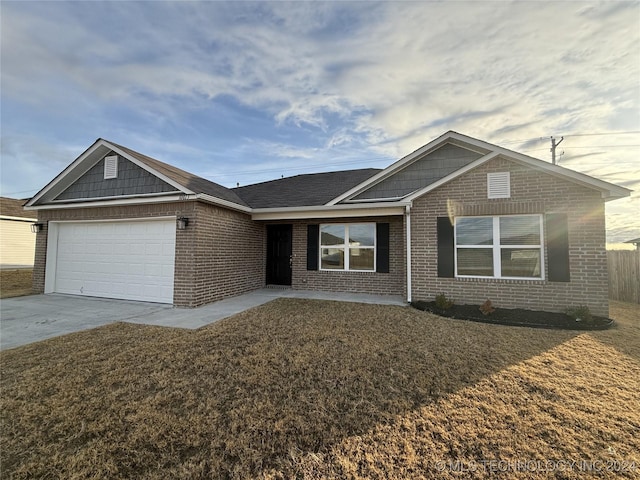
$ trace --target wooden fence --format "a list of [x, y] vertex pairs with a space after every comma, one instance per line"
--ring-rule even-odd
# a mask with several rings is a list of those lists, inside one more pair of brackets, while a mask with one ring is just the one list
[[640, 303], [640, 250], [631, 251], [629, 250], [611, 250], [607, 252], [608, 260], [609, 282], [609, 299], [618, 300], [627, 302]]

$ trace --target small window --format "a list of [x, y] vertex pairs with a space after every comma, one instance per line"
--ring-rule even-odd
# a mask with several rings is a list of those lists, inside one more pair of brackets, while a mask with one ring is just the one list
[[117, 178], [118, 168], [118, 157], [114, 155], [115, 156], [108, 156], [104, 158], [104, 179], [113, 179]]
[[375, 271], [375, 250], [376, 224], [326, 224], [320, 226], [320, 248], [321, 270]]
[[510, 198], [510, 172], [499, 172], [495, 173], [487, 173], [487, 193], [489, 199], [506, 198]]
[[540, 215], [522, 215], [518, 216], [474, 217], [457, 217], [455, 224], [455, 253], [456, 277], [476, 277], [543, 279], [543, 270], [542, 222]]

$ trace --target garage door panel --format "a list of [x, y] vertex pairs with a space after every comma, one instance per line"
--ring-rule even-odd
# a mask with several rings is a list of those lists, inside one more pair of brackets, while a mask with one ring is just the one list
[[73, 225], [63, 233], [62, 234], [61, 237], [72, 241], [79, 236], [86, 236], [88, 229], [86, 225]]
[[86, 280], [81, 287], [85, 295], [92, 295], [95, 293], [109, 293], [112, 291], [111, 284], [107, 282], [100, 281], [94, 280]]
[[[146, 249], [144, 244], [131, 244], [129, 247], [132, 254], [135, 255], [144, 255]], [[167, 247], [171, 249], [171, 246]]]
[[83, 285], [83, 282], [76, 280], [72, 278], [64, 278], [66, 279], [61, 279], [60, 284], [60, 288], [59, 293], [74, 293], [81, 294], [81, 290]]
[[175, 247], [175, 220], [155, 220], [151, 221], [100, 222], [60, 224], [58, 232], [58, 241], [54, 291], [71, 294], [169, 303], [173, 302]]
[[93, 244], [88, 244], [87, 243], [85, 252], [90, 255], [97, 255], [102, 251], [99, 245], [92, 243]]
[[162, 265], [156, 264], [158, 265], [148, 264], [144, 266], [144, 272], [145, 276], [151, 277], [153, 278], [162, 277]]
[[162, 265], [162, 277], [168, 278], [169, 277], [173, 277], [174, 273], [174, 266]]
[[111, 276], [116, 275], [124, 271], [126, 274], [126, 270], [122, 270], [127, 266], [121, 263], [113, 262], [100, 262], [100, 266], [99, 270], [103, 273]]
[[146, 244], [145, 251], [145, 255], [151, 256], [155, 256], [163, 254], [162, 253], [162, 247], [160, 243], [158, 242], [150, 242]]
[[143, 295], [146, 296], [158, 295], [162, 296], [173, 295], [173, 287], [163, 286], [143, 286]]
[[133, 263], [133, 262], [123, 266], [123, 271], [127, 274], [134, 278], [139, 275], [141, 271], [143, 271], [145, 263]]
[[72, 254], [73, 250], [73, 244], [69, 243], [59, 243], [58, 248], [58, 256], [63, 255], [68, 255]]

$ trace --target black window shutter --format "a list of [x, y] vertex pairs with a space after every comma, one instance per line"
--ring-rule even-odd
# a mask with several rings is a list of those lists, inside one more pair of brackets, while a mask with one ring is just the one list
[[548, 271], [549, 281], [558, 282], [570, 282], [568, 227], [567, 215], [563, 213], [550, 213], [545, 215], [546, 225], [547, 247]]
[[319, 224], [308, 224], [307, 229], [307, 270], [318, 270], [319, 240]]
[[380, 273], [389, 273], [389, 233], [390, 223], [376, 223], [376, 271]]
[[437, 236], [438, 262], [437, 267], [438, 277], [454, 278], [454, 228], [449, 217], [437, 217]]

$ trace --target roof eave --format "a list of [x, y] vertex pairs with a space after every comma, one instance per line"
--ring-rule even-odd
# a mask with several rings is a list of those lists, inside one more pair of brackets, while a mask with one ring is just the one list
[[158, 194], [138, 195], [97, 198], [90, 198], [79, 200], [63, 201], [25, 207], [25, 210], [50, 210], [59, 209], [82, 208], [100, 206], [138, 205], [142, 204], [180, 202], [191, 200], [196, 200], [245, 213], [251, 213], [252, 209], [248, 207], [231, 202], [206, 194], [189, 194], [182, 192], [167, 192]]
[[[178, 190], [186, 194], [194, 194], [196, 193], [177, 182], [167, 177], [146, 164], [140, 161], [106, 140], [99, 138], [97, 140], [50, 182], [25, 204], [25, 208], [34, 206], [50, 192], [55, 196], [60, 194], [94, 165], [105, 155], [110, 151], [114, 151], [141, 168], [158, 177]], [[105, 149], [102, 153], [97, 151], [101, 148]], [[59, 192], [54, 191], [55, 187], [59, 187]], [[96, 151], [98, 159], [93, 158]]]
[[37, 193], [24, 205], [25, 209], [34, 205], [44, 196], [68, 176], [71, 172], [77, 168], [93, 153], [99, 148], [103, 139], [99, 138], [59, 174]]
[[22, 222], [33, 222], [37, 221], [37, 218], [29, 217], [20, 217], [1, 214], [0, 215], [0, 219], [5, 220], [17, 221]]
[[189, 195], [179, 192], [170, 192], [163, 194], [156, 194], [144, 196], [105, 197], [101, 198], [90, 198], [81, 200], [61, 201], [62, 202], [48, 203], [25, 207], [25, 210], [35, 211], [42, 210], [58, 210], [93, 207], [122, 206], [177, 202], [196, 199], [196, 195]]
[[529, 156], [480, 140], [453, 131], [449, 131], [394, 163], [376, 175], [356, 186], [326, 204], [333, 205], [351, 198], [365, 191], [373, 185], [392, 175], [410, 163], [447, 143], [452, 143], [464, 148], [469, 148], [484, 154], [481, 158], [457, 170], [446, 177], [404, 197], [405, 200], [411, 200], [428, 192], [491, 159], [500, 156], [538, 169], [550, 174], [600, 191], [605, 202], [630, 196], [631, 190], [566, 168], [551, 164], [537, 158]]
[[351, 204], [304, 206], [300, 207], [257, 208], [252, 210], [252, 220], [285, 220], [318, 218], [345, 218], [356, 217], [389, 216], [401, 215], [405, 213], [407, 206], [411, 206], [411, 202], [403, 201], [396, 202], [378, 202], [366, 204]]
[[404, 197], [404, 201], [411, 201], [451, 181], [469, 171], [501, 155], [495, 152], [492, 152], [479, 158], [444, 177], [422, 188], [411, 193]]
[[106, 140], [103, 140], [104, 144], [112, 150], [138, 166], [139, 167], [156, 176], [166, 183], [183, 192], [183, 193], [191, 195], [197, 193], [163, 174], [147, 164], [139, 160]]
[[215, 197], [211, 195], [205, 194], [200, 193], [195, 195], [195, 198], [204, 202], [224, 207], [233, 210], [239, 211], [245, 213], [250, 213], [255, 210], [250, 207], [245, 206], [232, 202]]
[[617, 185], [591, 176], [589, 175], [546, 162], [538, 159], [506, 150], [506, 154], [501, 152], [502, 156], [513, 161], [525, 164], [553, 176], [596, 190], [600, 192], [605, 202], [627, 197], [631, 194], [632, 190]]
[[369, 188], [394, 174], [409, 164], [439, 148], [447, 143], [451, 143], [455, 145], [475, 151], [483, 155], [489, 154], [492, 149], [484, 142], [465, 136], [453, 131], [448, 131], [416, 150], [398, 160], [380, 172], [328, 202], [327, 205], [334, 205], [357, 195], [365, 191]]

